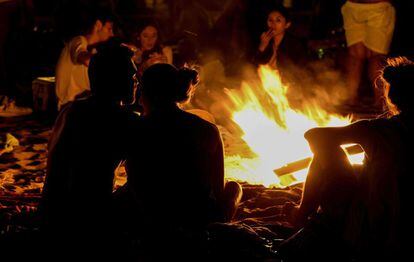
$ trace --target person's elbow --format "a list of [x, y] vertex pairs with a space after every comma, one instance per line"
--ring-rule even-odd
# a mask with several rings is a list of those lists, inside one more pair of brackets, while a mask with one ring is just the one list
[[90, 58], [91, 58], [91, 54], [88, 52], [83, 52], [79, 54], [78, 54], [75, 60], [76, 62], [76, 64], [82, 65], [89, 66]]
[[90, 57], [85, 57], [87, 56], [78, 58], [78, 64], [83, 65], [88, 67], [90, 62]]
[[310, 148], [313, 153], [321, 152], [322, 151], [327, 150], [333, 146], [331, 142], [332, 142], [327, 135], [324, 128], [313, 128], [305, 132], [304, 136], [305, 138], [308, 142]]

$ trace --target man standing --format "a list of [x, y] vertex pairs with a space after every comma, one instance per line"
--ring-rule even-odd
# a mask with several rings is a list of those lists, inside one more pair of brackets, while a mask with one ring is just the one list
[[349, 0], [342, 6], [342, 10], [346, 39], [348, 48], [347, 71], [347, 84], [350, 90], [351, 98], [351, 104], [359, 104], [358, 91], [365, 62], [367, 62], [367, 71], [370, 82], [374, 89], [374, 106], [379, 107], [383, 104], [381, 100], [382, 95], [381, 88], [376, 88], [375, 83], [380, 73], [385, 56], [388, 54], [394, 30], [395, 22], [395, 10], [390, 0]]
[[71, 39], [65, 46], [61, 53], [59, 60], [56, 67], [56, 93], [58, 100], [58, 109], [60, 110], [62, 106], [71, 101], [75, 100], [77, 96], [81, 96], [90, 91], [90, 85], [88, 75], [88, 67], [91, 56], [96, 52], [93, 46], [108, 39], [113, 36], [113, 15], [109, 12], [100, 10], [93, 13], [84, 33]]

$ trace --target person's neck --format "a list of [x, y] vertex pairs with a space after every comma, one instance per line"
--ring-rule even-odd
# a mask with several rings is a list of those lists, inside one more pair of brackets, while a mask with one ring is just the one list
[[85, 36], [87, 40], [89, 46], [92, 45], [97, 44], [99, 41], [99, 37], [96, 33], [93, 33], [89, 34]]

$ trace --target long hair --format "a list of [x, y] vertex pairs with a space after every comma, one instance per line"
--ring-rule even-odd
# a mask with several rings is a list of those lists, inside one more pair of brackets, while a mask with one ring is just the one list
[[158, 51], [162, 49], [162, 39], [160, 29], [157, 22], [152, 20], [148, 20], [150, 21], [145, 21], [139, 25], [136, 29], [136, 30], [132, 35], [133, 39], [132, 39], [134, 44], [139, 48], [141, 48], [141, 41], [139, 40], [138, 39], [143, 31], [148, 27], [153, 27], [156, 29], [157, 33], [157, 40], [154, 46], [153, 50]]

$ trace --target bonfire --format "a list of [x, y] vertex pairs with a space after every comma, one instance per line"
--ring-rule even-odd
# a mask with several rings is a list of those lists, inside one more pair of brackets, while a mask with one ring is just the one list
[[[350, 118], [325, 111], [316, 101], [306, 101], [300, 109], [294, 108], [290, 105], [288, 97], [289, 86], [283, 84], [277, 71], [263, 65], [259, 70], [260, 84], [242, 83], [240, 89], [225, 89], [227, 98], [223, 101], [226, 114], [231, 116], [231, 120], [236, 124], [241, 132], [231, 132], [221, 127], [226, 153], [225, 162], [226, 178], [246, 182], [250, 184], [259, 184], [269, 186], [283, 187], [302, 182], [306, 179], [307, 171], [312, 154], [306, 140], [304, 138], [304, 133], [311, 128], [328, 126], [334, 127], [347, 125], [351, 122]], [[349, 158], [352, 164], [362, 164], [364, 156], [363, 152], [357, 148], [351, 147]], [[286, 168], [290, 163], [294, 163], [292, 168]], [[343, 145], [347, 148], [352, 145]], [[278, 174], [278, 170], [282, 172]]]

